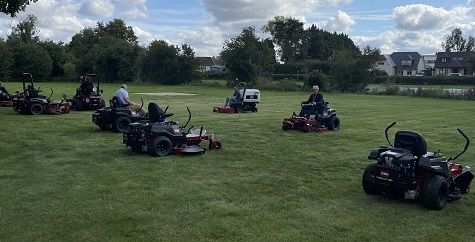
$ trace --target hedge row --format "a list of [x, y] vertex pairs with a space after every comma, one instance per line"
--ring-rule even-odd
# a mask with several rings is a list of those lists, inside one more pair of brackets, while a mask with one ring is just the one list
[[397, 77], [381, 76], [375, 78], [375, 83], [380, 83], [382, 84], [390, 82], [400, 85], [447, 85], [471, 85], [475, 86], [475, 76], [462, 76], [458, 77], [450, 76], [433, 76], [415, 77], [409, 76], [401, 77]]

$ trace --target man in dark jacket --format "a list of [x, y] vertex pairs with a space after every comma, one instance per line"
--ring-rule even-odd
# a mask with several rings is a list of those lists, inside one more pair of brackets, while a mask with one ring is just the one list
[[309, 97], [309, 99], [303, 103], [308, 105], [303, 105], [299, 115], [300, 117], [304, 117], [308, 119], [315, 111], [319, 111], [323, 108], [324, 102], [323, 96], [319, 91], [319, 87], [320, 86], [317, 85], [313, 86], [313, 92]]
[[235, 86], [234, 89], [235, 90], [232, 97], [227, 97], [226, 100], [225, 107], [229, 107], [231, 104], [232, 103], [236, 102], [240, 100], [241, 94], [240, 94], [238, 86]]

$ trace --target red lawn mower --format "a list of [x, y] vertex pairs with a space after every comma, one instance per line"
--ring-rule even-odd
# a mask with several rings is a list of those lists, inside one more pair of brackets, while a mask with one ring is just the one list
[[[335, 131], [340, 129], [340, 119], [336, 115], [336, 110], [329, 108], [328, 107], [329, 102], [325, 102], [321, 107], [315, 109], [316, 111], [312, 114], [307, 117], [300, 117], [293, 113], [292, 117], [288, 117], [283, 120], [282, 128], [284, 131], [292, 129], [295, 130], [299, 130], [305, 133], [307, 133], [311, 131], [316, 132], [325, 132], [329, 130], [335, 130]], [[301, 106], [306, 105], [313, 105], [307, 102], [301, 102]]]
[[[49, 97], [43, 96], [38, 94], [43, 91], [39, 90], [41, 88], [35, 89], [32, 75], [29, 73], [23, 73], [23, 93], [15, 94], [12, 99], [13, 107], [15, 111], [21, 114], [31, 114], [35, 115], [44, 114], [64, 114], [69, 113], [70, 108], [68, 102], [65, 102], [66, 98], [66, 94], [63, 94], [63, 100], [59, 100], [49, 101], [53, 93], [53, 89], [51, 89], [51, 93]], [[27, 87], [25, 79], [28, 75], [30, 78], [30, 82]]]
[[90, 86], [85, 87], [76, 89], [76, 94], [73, 99], [67, 100], [72, 103], [71, 108], [76, 111], [87, 110], [96, 110], [105, 107], [105, 102], [102, 98], [101, 94], [104, 91], [100, 89], [100, 82], [98, 77], [97, 80], [97, 85], [94, 87], [92, 83], [92, 78], [96, 76], [96, 74], [87, 74], [81, 78], [83, 83], [87, 80], [87, 81], [91, 82]]

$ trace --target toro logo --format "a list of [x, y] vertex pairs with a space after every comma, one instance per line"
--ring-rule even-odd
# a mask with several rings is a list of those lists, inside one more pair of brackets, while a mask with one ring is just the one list
[[380, 171], [380, 176], [386, 178], [390, 177], [389, 176], [389, 172], [385, 171]]

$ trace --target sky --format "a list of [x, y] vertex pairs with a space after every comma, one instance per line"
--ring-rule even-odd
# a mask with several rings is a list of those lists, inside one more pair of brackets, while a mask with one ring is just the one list
[[174, 45], [188, 44], [193, 48], [196, 56], [218, 56], [223, 46], [224, 41], [238, 36], [244, 27], [254, 26], [260, 39], [271, 37], [261, 31], [261, 27], [276, 16], [292, 17], [305, 23], [305, 28], [314, 24], [321, 29], [348, 35], [360, 49], [367, 46], [380, 49], [382, 54], [390, 54], [394, 52], [418, 52], [422, 54], [433, 54], [443, 50], [441, 45], [456, 27], [460, 28], [465, 39], [475, 35], [475, 0], [439, 0], [423, 1], [393, 0], [39, 0], [27, 7], [25, 12], [19, 13], [16, 18], [0, 13], [0, 38], [6, 38], [16, 24], [30, 14], [36, 15], [39, 21], [38, 27], [40, 39], [69, 43], [71, 37], [85, 28], [94, 28], [98, 22], [106, 23], [115, 19], [120, 19], [133, 28], [140, 44], [146, 47], [152, 40], [164, 40]]

